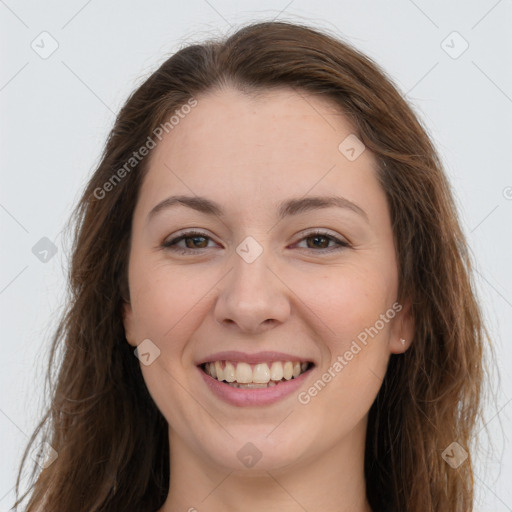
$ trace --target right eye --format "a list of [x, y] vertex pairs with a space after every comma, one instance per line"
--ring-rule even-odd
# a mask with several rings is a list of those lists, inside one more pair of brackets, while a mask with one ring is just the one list
[[[188, 231], [170, 240], [164, 241], [161, 245], [163, 248], [183, 254], [187, 254], [194, 251], [209, 248], [205, 246], [198, 247], [193, 244], [204, 244], [206, 240], [211, 240], [211, 237], [207, 236], [205, 233], [197, 231]], [[185, 241], [186, 247], [176, 245], [183, 240]], [[190, 240], [192, 247], [188, 246], [189, 242]]]

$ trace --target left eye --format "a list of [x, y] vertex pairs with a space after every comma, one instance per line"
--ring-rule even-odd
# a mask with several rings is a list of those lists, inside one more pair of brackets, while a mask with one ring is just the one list
[[[183, 254], [207, 248], [208, 242], [211, 238], [205, 234], [200, 232], [191, 231], [182, 234], [175, 238], [162, 243], [162, 247]], [[320, 249], [325, 252], [329, 252], [333, 250], [337, 250], [351, 246], [348, 242], [340, 239], [326, 232], [318, 231], [306, 234], [299, 242], [311, 240], [313, 245], [308, 244], [307, 249]], [[185, 241], [186, 247], [176, 245], [181, 241]], [[330, 242], [334, 242], [335, 246], [327, 247]]]
[[[324, 250], [334, 250], [350, 246], [347, 242], [327, 233], [321, 232], [315, 232], [307, 235], [300, 240], [312, 240], [313, 246], [311, 247], [307, 247], [307, 249], [313, 249], [317, 248]], [[318, 242], [322, 240], [327, 241], [327, 246], [330, 242], [334, 242], [335, 247], [327, 248], [323, 242]]]

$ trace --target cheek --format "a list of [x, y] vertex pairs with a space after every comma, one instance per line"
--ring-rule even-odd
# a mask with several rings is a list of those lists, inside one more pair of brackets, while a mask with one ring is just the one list
[[[389, 287], [392, 283], [378, 275], [354, 272], [343, 275], [343, 279], [327, 279], [322, 293], [318, 287], [309, 288], [311, 300], [309, 304], [320, 321], [316, 322], [315, 335], [325, 348], [325, 358], [314, 380], [299, 400], [313, 419], [312, 426], [318, 436], [335, 437], [343, 433], [347, 434], [368, 412], [382, 384], [389, 359], [388, 340], [392, 318], [392, 297], [390, 302]], [[382, 320], [382, 314], [387, 321]]]
[[[307, 278], [294, 280], [293, 290], [307, 308], [300, 306], [304, 312], [308, 309], [314, 313], [315, 330], [322, 342], [327, 343], [333, 353], [337, 354], [347, 349], [351, 341], [367, 328], [371, 327], [393, 304], [396, 291], [393, 273], [388, 270], [386, 273], [375, 267], [368, 265], [346, 265], [338, 267], [331, 267], [328, 272], [323, 271], [316, 276], [311, 272]], [[378, 330], [387, 331], [389, 324]], [[291, 275], [287, 278], [292, 279]]]
[[132, 289], [134, 290], [132, 303], [133, 309], [136, 313], [137, 325], [139, 335], [154, 340], [162, 348], [175, 351], [179, 346], [178, 340], [186, 340], [200, 324], [201, 318], [208, 301], [208, 292], [212, 287], [215, 281], [209, 282], [207, 274], [189, 271], [185, 272], [176, 265], [172, 268], [164, 263], [145, 268], [132, 276]]
[[[322, 321], [317, 323], [316, 335], [326, 344], [329, 355], [308, 393], [311, 399], [309, 405], [319, 429], [331, 424], [335, 430], [350, 428], [367, 413], [380, 388], [389, 361], [388, 339], [392, 320], [395, 316], [392, 307], [396, 291], [393, 271], [384, 272], [377, 266], [363, 266], [339, 269], [319, 280], [312, 280], [309, 286], [303, 288], [302, 292], [310, 297], [308, 304]], [[303, 396], [304, 402], [308, 400], [308, 396]]]

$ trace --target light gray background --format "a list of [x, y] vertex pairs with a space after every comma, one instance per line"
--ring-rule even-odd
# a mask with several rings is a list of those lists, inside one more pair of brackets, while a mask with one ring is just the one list
[[[484, 452], [477, 459], [477, 511], [512, 512], [512, 450], [509, 443], [512, 421], [512, 273], [509, 266], [512, 261], [512, 175], [511, 171], [512, 97], [512, 0], [451, 1], [399, 0], [393, 2], [284, 0], [280, 1], [190, 0], [184, 3], [159, 1], [154, 2], [81, 0], [54, 2], [0, 0], [0, 35], [3, 52], [0, 79], [2, 174], [0, 201], [2, 256], [0, 271], [1, 337], [2, 370], [0, 374], [0, 512], [11, 509], [15, 474], [24, 447], [44, 403], [43, 387], [49, 342], [64, 300], [68, 252], [61, 230], [98, 160], [106, 137], [118, 110], [132, 90], [180, 45], [232, 30], [250, 20], [288, 19], [330, 29], [359, 48], [381, 65], [404, 93], [426, 125], [442, 157], [457, 198], [463, 224], [477, 267], [476, 281], [495, 346], [501, 380], [494, 379], [495, 400], [488, 402], [486, 417], [495, 447], [488, 458], [486, 438], [482, 437]], [[46, 236], [57, 246], [57, 254], [45, 264], [32, 253], [32, 246]], [[50, 50], [51, 36], [39, 36], [46, 30], [58, 44], [57, 50], [45, 60], [37, 53]], [[466, 40], [469, 48], [458, 56]]]

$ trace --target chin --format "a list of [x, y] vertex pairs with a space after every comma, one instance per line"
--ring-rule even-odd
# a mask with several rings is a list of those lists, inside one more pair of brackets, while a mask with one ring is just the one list
[[[226, 424], [226, 430], [234, 437], [230, 437], [223, 432], [217, 441], [203, 446], [203, 450], [209, 454], [209, 458], [217, 465], [223, 467], [229, 471], [242, 471], [255, 476], [260, 472], [281, 470], [296, 463], [305, 456], [306, 450], [310, 449], [315, 440], [304, 440], [304, 435], [300, 436], [298, 430], [307, 431], [306, 427], [297, 425], [295, 431], [290, 431], [290, 425], [287, 420], [279, 426], [279, 422], [272, 424], [230, 427]], [[208, 436], [208, 440], [214, 440], [213, 436]]]

